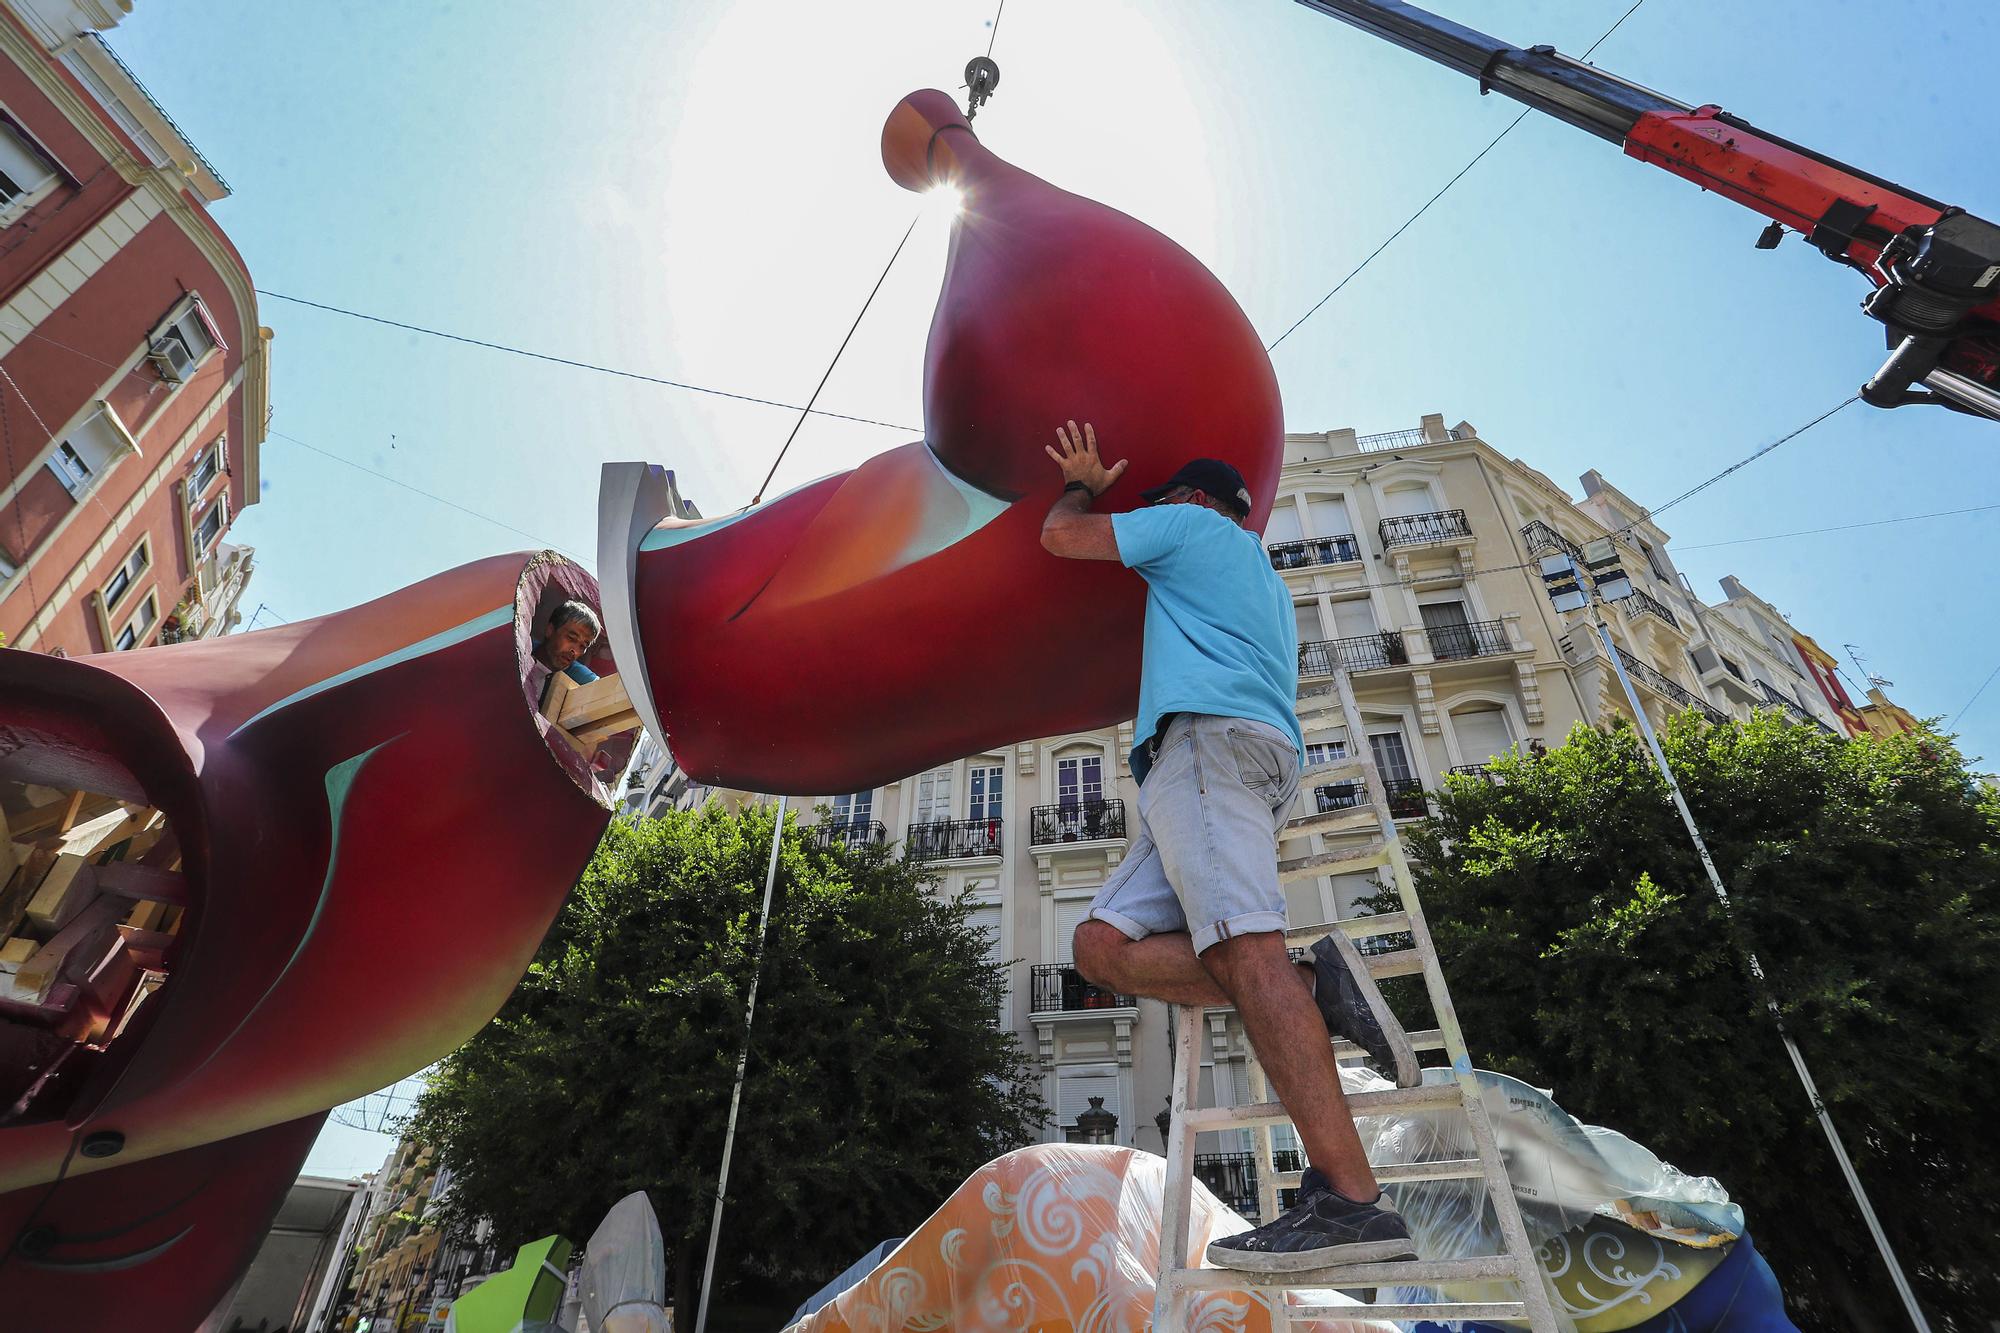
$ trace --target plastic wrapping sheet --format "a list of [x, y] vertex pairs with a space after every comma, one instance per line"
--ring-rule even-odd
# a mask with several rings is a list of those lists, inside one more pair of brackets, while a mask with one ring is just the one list
[[[1603, 1333], [1636, 1325], [1677, 1300], [1722, 1263], [1729, 1245], [1744, 1232], [1743, 1213], [1714, 1178], [1688, 1176], [1617, 1131], [1581, 1123], [1555, 1103], [1548, 1093], [1505, 1075], [1477, 1070], [1484, 1104], [1552, 1298], [1587, 1333]], [[1499, 1253], [1505, 1248], [1480, 1179], [1409, 1183], [1389, 1189], [1425, 1258], [1447, 1259]], [[1467, 1120], [1455, 1113], [1363, 1118], [1356, 1123], [1369, 1156], [1378, 1165], [1475, 1157]], [[1498, 1284], [1458, 1284], [1445, 1291], [1451, 1300], [1508, 1299], [1511, 1288]], [[1370, 1071], [1342, 1069], [1347, 1091], [1371, 1090], [1391, 1086]], [[1401, 1288], [1397, 1299], [1434, 1299], [1430, 1289]], [[1449, 1070], [1430, 1069], [1426, 1081], [1450, 1079]]]
[[[865, 1278], [792, 1327], [792, 1333], [911, 1333], [947, 1330], [1020, 1333], [1142, 1333], [1150, 1324], [1156, 1286], [1165, 1160], [1147, 1152], [1111, 1146], [1039, 1145], [1005, 1155], [975, 1172], [940, 1208]], [[1194, 1292], [1188, 1324], [1189, 1333], [1268, 1333], [1273, 1324], [1266, 1306], [1246, 1292]], [[1208, 1242], [1250, 1226], [1196, 1181], [1187, 1258], [1198, 1264]], [[1366, 1320], [1296, 1320], [1290, 1326], [1301, 1333], [1393, 1333], [1394, 1323]], [[1292, 1303], [1342, 1304], [1347, 1299], [1336, 1294], [1297, 1292]]]
[[646, 1194], [639, 1190], [623, 1198], [611, 1208], [588, 1241], [582, 1271], [584, 1313], [590, 1333], [666, 1333], [670, 1326], [664, 1307], [667, 1300], [664, 1245], [657, 1218]]

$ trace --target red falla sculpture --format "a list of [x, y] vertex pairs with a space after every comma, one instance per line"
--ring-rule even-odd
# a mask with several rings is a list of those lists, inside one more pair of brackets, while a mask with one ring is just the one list
[[[608, 821], [609, 796], [566, 742], [552, 743], [523, 686], [530, 634], [555, 598], [599, 591], [575, 565], [546, 554], [491, 557], [332, 617], [224, 639], [74, 660], [0, 651], [0, 778], [99, 793], [161, 810], [178, 837], [179, 878], [147, 865], [118, 872], [186, 903], [178, 934], [144, 943], [167, 980], [113, 1040], [81, 1043], [0, 1000], [0, 1234], [0, 1307], [10, 1328], [179, 1330], [199, 1324], [248, 1261], [328, 1109], [447, 1054], [493, 1015], [517, 980]], [[1281, 421], [1275, 378], [1252, 328], [1222, 286], [1188, 253], [1137, 221], [1042, 181], [988, 153], [944, 93], [924, 90], [898, 104], [882, 133], [886, 168], [907, 189], [953, 184], [965, 193], [924, 367], [926, 438], [732, 517], [692, 521], [657, 468], [612, 466], [601, 501], [600, 568], [611, 650], [592, 665], [622, 671], [638, 712], [701, 780], [796, 795], [856, 790], [1023, 737], [1116, 723], [1134, 710], [1144, 585], [1120, 566], [1055, 561], [1037, 539], [1060, 479], [1041, 451], [1060, 421], [1087, 418], [1130, 472], [1100, 508], [1122, 508], [1192, 455], [1227, 458], [1247, 477], [1261, 527], [1280, 465]]]

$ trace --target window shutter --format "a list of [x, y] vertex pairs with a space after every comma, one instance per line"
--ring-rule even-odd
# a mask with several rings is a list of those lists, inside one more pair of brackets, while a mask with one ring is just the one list
[[1336, 638], [1347, 638], [1373, 635], [1377, 629], [1376, 621], [1370, 601], [1366, 598], [1333, 601]]
[[1452, 729], [1458, 745], [1461, 762], [1467, 764], [1482, 763], [1508, 750], [1513, 743], [1503, 710], [1497, 707], [1465, 709], [1451, 714]]
[[1299, 512], [1295, 504], [1289, 500], [1280, 500], [1273, 506], [1265, 534], [1267, 544], [1282, 544], [1300, 540], [1303, 536]]
[[1077, 926], [1088, 917], [1091, 901], [1085, 897], [1071, 900], [1056, 900], [1055, 907], [1056, 938], [1055, 945], [1056, 962], [1066, 966], [1073, 964], [1072, 940]]
[[1354, 529], [1344, 500], [1336, 497], [1314, 497], [1307, 502], [1316, 537], [1336, 537], [1354, 534]]
[[230, 460], [227, 432], [219, 436], [216, 445], [219, 472], [230, 474]]
[[218, 349], [227, 351], [227, 343], [201, 299], [197, 296], [191, 308], [198, 321]]
[[1089, 1097], [1101, 1097], [1104, 1109], [1119, 1118], [1121, 1131], [1129, 1131], [1119, 1100], [1119, 1082], [1115, 1066], [1099, 1065], [1057, 1069], [1057, 1116], [1059, 1127], [1067, 1128], [1075, 1125], [1078, 1116], [1089, 1109]]

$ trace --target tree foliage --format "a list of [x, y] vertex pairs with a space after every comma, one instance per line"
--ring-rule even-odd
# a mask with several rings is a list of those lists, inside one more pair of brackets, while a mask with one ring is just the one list
[[[661, 1220], [683, 1310], [705, 1249], [743, 1020], [772, 825], [768, 813], [729, 814], [714, 806], [655, 820], [613, 823], [521, 984], [496, 1019], [436, 1070], [406, 1131], [436, 1147], [455, 1175], [444, 1205], [455, 1225], [485, 1216], [503, 1246], [555, 1231], [582, 1242], [616, 1198], [645, 1188]], [[920, 870], [878, 848], [823, 848], [788, 828], [766, 946], [717, 1269], [718, 1284], [748, 1277], [792, 1285], [830, 1278], [884, 1238], [906, 1234], [977, 1166], [1028, 1140], [1045, 1116], [1036, 1081], [1014, 1037], [993, 1025], [1005, 982], [965, 904], [938, 899]]]
[[1498, 760], [1490, 782], [1458, 777], [1410, 842], [1420, 891], [1475, 1060], [1553, 1090], [1571, 1112], [1626, 1132], [1688, 1172], [1717, 1176], [1741, 1204], [1801, 1323], [1814, 1328], [1903, 1327], [1901, 1310], [1731, 932], [1751, 943], [1885, 1227], [1936, 1328], [1984, 1329], [2000, 1303], [2000, 1080], [2000, 802], [1970, 778], [1952, 745], [1930, 731], [1886, 741], [1841, 740], [1767, 714], [1748, 724], [1709, 728], [1687, 714], [1660, 739], [1732, 896], [1734, 927], [1724, 916], [1638, 734], [1580, 728], [1544, 757]]

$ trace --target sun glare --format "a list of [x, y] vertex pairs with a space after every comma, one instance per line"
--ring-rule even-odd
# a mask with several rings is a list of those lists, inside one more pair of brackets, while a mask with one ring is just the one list
[[962, 213], [964, 200], [963, 192], [959, 187], [947, 184], [934, 187], [927, 192], [929, 203], [934, 210], [952, 215]]

